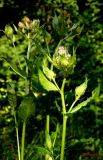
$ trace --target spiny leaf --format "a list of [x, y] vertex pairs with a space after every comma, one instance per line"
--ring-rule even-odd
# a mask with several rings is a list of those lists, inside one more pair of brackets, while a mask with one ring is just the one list
[[39, 80], [44, 89], [48, 91], [58, 91], [57, 87], [51, 82], [47, 79], [40, 69], [38, 70]]

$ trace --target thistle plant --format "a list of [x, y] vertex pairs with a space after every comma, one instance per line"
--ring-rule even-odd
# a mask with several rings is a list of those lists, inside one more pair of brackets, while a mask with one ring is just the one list
[[[38, 73], [39, 77], [39, 80], [44, 89], [48, 91], [52, 91], [57, 92], [60, 94], [61, 100], [61, 114], [63, 118], [63, 122], [62, 135], [61, 147], [60, 160], [63, 160], [64, 158], [65, 150], [66, 132], [67, 122], [69, 114], [72, 114], [76, 112], [84, 106], [86, 106], [89, 101], [93, 98], [91, 97], [77, 105], [76, 104], [76, 103], [84, 94], [86, 90], [87, 86], [87, 78], [86, 76], [85, 82], [80, 85], [81, 86], [76, 87], [74, 93], [75, 91], [75, 99], [71, 106], [70, 107], [67, 103], [66, 105], [65, 92], [65, 87], [68, 82], [67, 79], [68, 76], [73, 73], [74, 68], [76, 64], [76, 56], [74, 48], [73, 51], [73, 55], [70, 55], [67, 50], [64, 46], [57, 46], [57, 47], [53, 56], [53, 58], [47, 56], [48, 61], [51, 63], [52, 69], [52, 70], [48, 68], [48, 72], [45, 72], [45, 66], [46, 65], [42, 66], [42, 70], [39, 69]], [[56, 68], [59, 70], [59, 74], [61, 71], [62, 80], [63, 78], [61, 88], [56, 81], [56, 73], [53, 71], [55, 67]], [[48, 77], [49, 75], [53, 75], [51, 76], [48, 79]], [[46, 160], [48, 159], [47, 157]], [[53, 74], [50, 74], [51, 73]], [[51, 77], [51, 80], [50, 78]], [[50, 157], [51, 159], [51, 156]]]
[[[18, 35], [26, 40], [27, 49], [27, 53], [24, 59], [24, 66], [23, 68], [19, 66], [11, 64], [5, 57], [2, 57], [9, 65], [18, 76], [22, 79], [24, 87], [24, 94], [21, 102], [18, 107], [18, 111], [14, 111], [15, 123], [17, 123], [16, 115], [21, 121], [23, 125], [22, 129], [21, 148], [19, 143], [18, 128], [16, 128], [17, 137], [18, 151], [18, 160], [24, 160], [25, 154], [25, 144], [26, 124], [30, 117], [35, 115], [37, 105], [38, 95], [48, 94], [48, 92], [58, 92], [61, 100], [60, 107], [58, 104], [58, 109], [62, 117], [62, 129], [61, 150], [59, 154], [54, 158], [54, 150], [57, 136], [58, 132], [58, 123], [56, 129], [54, 138], [50, 134], [50, 115], [48, 114], [46, 115], [45, 140], [44, 145], [45, 143], [45, 150], [43, 150], [43, 147], [39, 147], [39, 150], [42, 150], [42, 154], [45, 155], [45, 160], [51, 160], [56, 159], [65, 160], [65, 149], [66, 135], [67, 123], [69, 115], [74, 113], [78, 111], [85, 106], [93, 99], [95, 94], [93, 90], [92, 96], [88, 98], [84, 101], [79, 101], [85, 93], [87, 88], [88, 79], [86, 76], [83, 83], [76, 87], [74, 91], [75, 96], [71, 106], [67, 102], [65, 94], [65, 89], [68, 84], [70, 77], [74, 72], [76, 64], [76, 49], [73, 47], [72, 51], [69, 51], [68, 47], [65, 44], [66, 39], [71, 39], [75, 36], [71, 34], [65, 38], [61, 40], [55, 49], [52, 56], [49, 52], [49, 47], [46, 40], [47, 47], [45, 50], [43, 45], [45, 42], [45, 38], [49, 38], [43, 36], [43, 25], [41, 28], [39, 20], [31, 20], [27, 17], [24, 17], [21, 22], [18, 23], [18, 27], [14, 26], [14, 29], [10, 26], [6, 26], [4, 31], [6, 35], [12, 42], [14, 48], [17, 36]], [[14, 93], [9, 101], [11, 106], [15, 107], [15, 101], [14, 97], [15, 95]], [[61, 84], [57, 81], [59, 76], [61, 79]], [[22, 61], [19, 61], [20, 66]], [[16, 32], [16, 34], [13, 33]]]

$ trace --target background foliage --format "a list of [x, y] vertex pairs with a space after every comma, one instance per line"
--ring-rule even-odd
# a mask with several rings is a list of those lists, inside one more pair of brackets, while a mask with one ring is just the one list
[[[96, 86], [100, 85], [100, 93], [99, 97], [92, 102], [86, 107], [78, 112], [74, 115], [70, 117], [70, 120], [68, 124], [67, 134], [66, 149], [66, 155], [67, 159], [73, 160], [82, 159], [86, 160], [88, 159], [87, 155], [86, 157], [80, 156], [84, 153], [97, 153], [103, 156], [103, 111], [102, 107], [103, 99], [103, 36], [103, 26], [102, 22], [103, 20], [102, 13], [103, 5], [102, 1], [90, 0], [84, 0], [86, 1], [78, 0], [56, 0], [52, 1], [50, 0], [46, 0], [35, 2], [33, 0], [27, 1], [16, 1], [2, 0], [0, 3], [0, 27], [1, 31], [0, 46], [0, 57], [3, 56], [12, 64], [19, 65], [19, 59], [21, 63], [21, 68], [24, 68], [25, 64], [25, 56], [27, 49], [27, 40], [23, 36], [15, 34], [16, 38], [15, 46], [14, 48], [10, 39], [9, 41], [2, 31], [8, 23], [9, 23], [12, 27], [14, 23], [17, 27], [19, 21], [25, 16], [27, 16], [31, 19], [40, 19], [41, 26], [44, 25], [44, 27], [48, 32], [48, 42], [50, 53], [53, 54], [53, 50], [57, 45], [60, 40], [66, 36], [67, 32], [67, 25], [69, 29], [70, 28], [78, 24], [82, 29], [82, 33], [75, 37], [73, 41], [66, 41], [65, 44], [71, 52], [71, 47], [74, 46], [77, 48], [76, 52], [77, 60], [77, 64], [74, 73], [71, 77], [72, 81], [70, 83], [69, 89], [74, 90], [75, 86], [79, 85], [80, 83], [84, 81], [85, 75], [89, 78], [88, 87], [86, 94], [86, 97], [90, 96], [91, 92]], [[1, 146], [0, 155], [0, 159], [6, 160], [8, 156], [8, 160], [17, 159], [15, 126], [13, 115], [13, 108], [9, 105], [8, 100], [7, 86], [13, 82], [13, 86], [17, 91], [17, 104], [20, 105], [24, 92], [23, 83], [22, 79], [17, 76], [10, 68], [7, 62], [0, 59], [0, 142]], [[55, 121], [59, 121], [61, 126], [61, 120], [60, 116], [54, 107], [55, 105], [55, 97], [59, 100], [58, 95], [52, 93], [48, 93], [46, 97], [39, 96], [38, 104], [39, 108], [36, 109], [36, 113], [35, 117], [31, 117], [29, 122], [27, 126], [26, 141], [27, 147], [26, 154], [28, 153], [28, 149], [31, 145], [34, 146], [38, 143], [42, 145], [44, 142], [43, 132], [44, 133], [45, 116], [47, 113], [51, 113], [51, 125], [52, 131], [55, 127]], [[36, 53], [42, 52], [42, 48], [45, 50], [47, 45], [43, 42], [41, 47], [35, 48], [31, 51], [31, 64], [32, 66], [33, 54], [36, 49]], [[68, 98], [68, 103], [72, 98], [72, 96], [67, 94]], [[90, 156], [89, 159], [97, 159], [97, 157]], [[77, 28], [76, 33], [80, 32], [80, 28]], [[39, 34], [38, 37], [42, 43], [42, 39]], [[102, 160], [102, 157], [98, 157], [98, 159]], [[38, 160], [38, 153], [36, 156]], [[66, 92], [68, 89], [66, 87]], [[60, 140], [58, 137], [58, 142]]]

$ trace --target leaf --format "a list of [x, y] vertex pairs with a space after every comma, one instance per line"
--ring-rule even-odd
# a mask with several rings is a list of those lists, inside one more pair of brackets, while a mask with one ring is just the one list
[[11, 107], [15, 108], [17, 104], [17, 99], [14, 87], [15, 85], [15, 83], [11, 82], [12, 83], [8, 83], [7, 87], [8, 95], [8, 101]]
[[[50, 155], [51, 153], [45, 147], [39, 146], [38, 145], [35, 145], [35, 142], [33, 144], [29, 144], [27, 149], [26, 149], [25, 160], [37, 160], [40, 159], [41, 156]], [[28, 150], [28, 151], [27, 151]]]
[[56, 140], [57, 140], [57, 137], [59, 129], [59, 124], [57, 124], [56, 129], [56, 131], [54, 133], [53, 131], [51, 135], [52, 143], [53, 148], [54, 148]]
[[52, 23], [53, 29], [57, 31], [58, 29], [58, 27], [59, 23], [58, 18], [56, 14], [55, 15], [53, 18]]
[[95, 88], [92, 92], [92, 98], [94, 99], [99, 97], [100, 91], [100, 85], [99, 83], [98, 87]]
[[21, 103], [19, 107], [18, 114], [19, 117], [24, 121], [25, 121], [36, 112], [35, 111], [36, 102], [33, 95], [28, 95], [26, 96], [25, 96]]
[[50, 81], [54, 79], [56, 76], [56, 74], [51, 70], [47, 67], [43, 66], [43, 71], [46, 76]]
[[35, 147], [37, 148], [37, 152], [39, 152], [39, 154], [43, 155], [50, 154], [50, 153], [46, 148], [42, 147]]
[[67, 113], [74, 113], [81, 109], [81, 108], [85, 106], [91, 101], [91, 97], [86, 100], [82, 102], [75, 107], [69, 112]]
[[20, 69], [14, 64], [12, 63], [11, 65], [3, 56], [2, 59], [6, 61], [15, 73], [19, 75], [23, 78], [25, 79], [25, 76], [22, 74]]
[[39, 80], [38, 75], [34, 74], [31, 76], [32, 88], [34, 92], [40, 92], [38, 93], [42, 92], [45, 92], [44, 88], [41, 86]]
[[88, 81], [86, 76], [85, 81], [85, 82], [75, 88], [75, 97], [77, 98], [82, 96], [82, 94], [83, 96], [87, 88], [87, 83]]
[[51, 150], [52, 152], [52, 144], [51, 137], [48, 132], [46, 135], [46, 146], [50, 152]]
[[10, 106], [15, 108], [17, 104], [17, 99], [15, 94], [8, 93], [8, 99]]
[[21, 73], [20, 69], [14, 64], [10, 64], [9, 62], [9, 64], [13, 71], [24, 79], [25, 79], [24, 75], [22, 74]]
[[76, 50], [73, 46], [73, 53], [72, 60], [75, 68], [76, 62]]
[[38, 70], [39, 80], [44, 89], [48, 91], [58, 91], [57, 87], [51, 82], [47, 79], [40, 69]]

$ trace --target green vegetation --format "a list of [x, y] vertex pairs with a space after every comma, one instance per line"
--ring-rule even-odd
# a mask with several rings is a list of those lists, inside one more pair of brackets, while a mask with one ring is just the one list
[[[19, 14], [21, 18], [15, 21], [13, 19], [6, 23], [4, 29], [1, 24], [0, 51], [0, 130], [0, 141], [1, 145], [0, 150], [0, 159], [5, 160], [75, 160], [95, 160], [97, 159], [102, 160], [103, 156], [103, 145], [102, 128], [103, 122], [102, 118], [103, 114], [102, 104], [103, 100], [103, 54], [102, 36], [103, 38], [102, 9], [103, 5], [101, 1], [88, 0], [83, 4], [74, 0], [61, 0], [50, 1], [42, 0], [44, 1], [39, 1], [32, 5], [33, 2], [29, 2], [25, 1], [25, 6]], [[8, 1], [8, 3], [0, 2], [0, 7], [4, 8], [9, 6], [14, 9], [19, 8], [19, 3]]]

